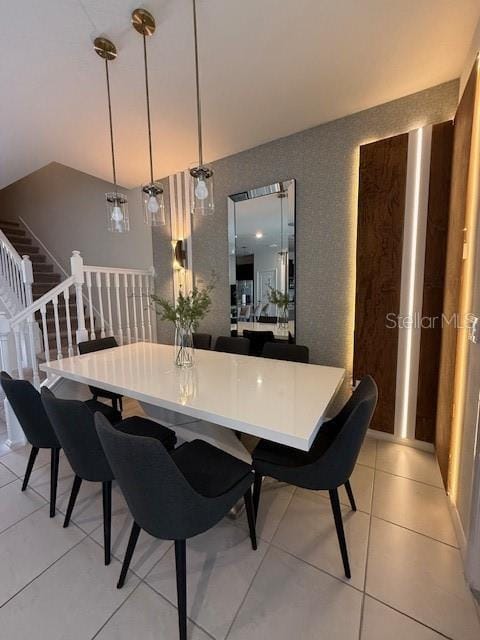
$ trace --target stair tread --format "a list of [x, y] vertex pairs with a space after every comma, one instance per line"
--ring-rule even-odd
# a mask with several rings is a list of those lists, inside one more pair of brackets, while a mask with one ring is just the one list
[[17, 221], [10, 220], [0, 219], [0, 227], [1, 229], [2, 225], [7, 225], [11, 226], [20, 227], [20, 223], [16, 222]]

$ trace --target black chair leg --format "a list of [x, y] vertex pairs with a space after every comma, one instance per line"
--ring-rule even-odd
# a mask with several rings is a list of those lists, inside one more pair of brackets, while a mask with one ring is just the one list
[[66, 514], [63, 526], [66, 529], [69, 525], [71, 517], [80, 488], [82, 483], [82, 479], [76, 475], [75, 476], [70, 496]]
[[26, 490], [35, 461], [39, 451], [39, 448], [32, 446], [24, 478], [21, 491], [25, 491]]
[[103, 507], [104, 535], [104, 551], [105, 565], [109, 565], [111, 557], [111, 501], [112, 481], [106, 481], [102, 483]]
[[138, 539], [141, 529], [138, 524], [134, 521], [131, 531], [128, 543], [126, 552], [122, 566], [121, 573], [117, 585], [118, 589], [122, 588], [125, 582], [126, 577], [133, 555]]
[[262, 482], [262, 475], [255, 471], [254, 477], [253, 500], [255, 519], [257, 518]]
[[175, 540], [175, 547], [176, 572], [177, 590], [178, 617], [179, 625], [179, 636], [180, 640], [187, 640], [187, 599], [186, 576], [186, 540]]
[[51, 448], [51, 469], [50, 492], [50, 516], [51, 518], [55, 516], [56, 506], [56, 499], [58, 479], [59, 464], [59, 460], [60, 448]]
[[345, 576], [350, 579], [351, 575], [348, 554], [342, 518], [340, 503], [337, 488], [329, 490], [331, 505], [334, 517], [338, 540], [339, 544], [345, 572]]
[[254, 509], [252, 497], [252, 492], [250, 487], [246, 493], [245, 492], [244, 498], [247, 516], [249, 527], [252, 549], [257, 551], [257, 547], [256, 530], [255, 525], [256, 519], [254, 513]]
[[349, 480], [346, 480], [348, 481], [344, 485], [350, 502], [351, 508], [353, 511], [357, 511], [357, 509], [352, 489]]

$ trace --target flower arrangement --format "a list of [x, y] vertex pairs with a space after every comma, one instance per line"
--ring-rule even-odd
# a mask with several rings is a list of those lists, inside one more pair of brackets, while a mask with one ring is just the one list
[[156, 312], [160, 319], [172, 322], [177, 326], [197, 330], [200, 322], [207, 314], [211, 306], [211, 293], [215, 287], [212, 283], [202, 290], [194, 286], [191, 292], [185, 294], [180, 286], [179, 294], [175, 305], [171, 300], [154, 295], [151, 296]]
[[288, 322], [287, 318], [288, 314], [288, 310], [289, 300], [288, 293], [285, 293], [278, 289], [273, 288], [269, 287], [268, 299], [270, 303], [276, 305], [280, 310], [280, 315], [281, 317], [280, 324], [284, 324]]
[[181, 287], [175, 304], [168, 299], [152, 294], [151, 298], [157, 314], [162, 321], [170, 321], [175, 325], [176, 365], [182, 367], [189, 367], [193, 365], [193, 331], [197, 330], [200, 322], [207, 314], [212, 304], [211, 293], [214, 288], [213, 278], [211, 283], [202, 290], [195, 285], [189, 293], [184, 293]]

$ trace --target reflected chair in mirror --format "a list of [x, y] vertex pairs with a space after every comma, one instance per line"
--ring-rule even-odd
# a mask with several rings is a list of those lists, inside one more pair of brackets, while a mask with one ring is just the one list
[[[81, 355], [94, 352], [117, 347], [118, 344], [115, 338], [112, 336], [108, 337], [81, 342], [78, 345], [78, 350]], [[119, 412], [123, 412], [122, 401], [122, 395], [103, 389], [92, 386], [88, 386], [91, 392], [95, 401], [99, 398], [109, 399], [112, 403], [112, 407]]]
[[238, 312], [238, 321], [241, 322], [249, 322], [251, 313], [251, 306], [249, 305], [243, 305], [239, 307]]
[[257, 331], [247, 330], [243, 329], [243, 337], [244, 337], [250, 340], [250, 349], [249, 354], [253, 356], [261, 356], [262, 354], [265, 343], [272, 342], [274, 341], [274, 335], [272, 331]]
[[120, 433], [101, 415], [97, 413], [95, 420], [98, 434], [112, 469], [126, 500], [134, 520], [117, 588], [123, 586], [141, 529], [158, 539], [175, 540], [175, 550], [179, 628], [181, 640], [187, 640], [186, 540], [208, 530], [220, 521], [243, 496], [246, 505], [252, 548], [257, 548], [251, 488], [253, 477], [251, 466], [200, 439], [183, 444], [169, 454], [161, 443], [153, 439]]
[[[83, 481], [102, 483], [104, 542], [105, 565], [110, 564], [111, 517], [111, 497], [113, 474], [95, 429], [94, 412], [103, 415], [106, 420], [112, 415], [112, 408], [97, 401], [84, 402], [76, 400], [57, 399], [49, 389], [43, 387], [41, 396], [44, 407], [75, 475], [64, 522], [64, 528], [68, 527], [79, 492]], [[173, 449], [176, 442], [176, 437], [173, 431], [154, 422], [135, 416], [115, 424], [115, 428], [122, 431], [153, 435], [163, 442], [168, 449]], [[118, 420], [122, 417], [116, 411]]]
[[59, 460], [61, 445], [41, 402], [40, 394], [28, 380], [16, 380], [3, 370], [0, 374], [1, 386], [20, 425], [31, 448], [30, 454], [21, 490], [26, 491], [34, 464], [40, 449], [50, 449], [51, 453], [50, 482], [50, 518], [55, 516]]
[[255, 475], [254, 492], [254, 504], [256, 517], [259, 506], [262, 478], [267, 476], [298, 487], [315, 491], [328, 490], [346, 577], [350, 578], [351, 574], [338, 492], [338, 487], [345, 486], [352, 510], [357, 511], [350, 483], [350, 477], [353, 471], [364, 439], [377, 403], [378, 393], [377, 386], [372, 377], [367, 376], [362, 379], [350, 398], [335, 418], [322, 424], [311, 448], [306, 452], [263, 440], [257, 445], [252, 454]]
[[195, 349], [210, 350], [211, 348], [212, 337], [210, 334], [202, 333], [193, 333], [193, 345]]
[[244, 355], [249, 355], [250, 347], [250, 341], [246, 338], [241, 337], [219, 336], [216, 341], [215, 346], [215, 351], [233, 354]]
[[266, 342], [263, 348], [262, 356], [267, 358], [302, 363], [309, 363], [309, 350], [306, 346], [287, 343], [273, 342]]

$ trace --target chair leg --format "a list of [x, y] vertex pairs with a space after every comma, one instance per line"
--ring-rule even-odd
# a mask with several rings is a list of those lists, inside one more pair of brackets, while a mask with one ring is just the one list
[[51, 448], [51, 469], [50, 492], [50, 516], [51, 518], [55, 516], [56, 506], [56, 499], [58, 479], [60, 448]]
[[119, 401], [120, 413], [123, 413], [123, 398], [121, 397], [120, 396]]
[[254, 509], [252, 497], [252, 492], [250, 487], [246, 493], [245, 492], [244, 498], [247, 516], [249, 527], [252, 549], [257, 550], [256, 528], [255, 527], [256, 519], [254, 513]]
[[257, 518], [259, 505], [260, 497], [262, 482], [262, 475], [255, 471], [254, 476], [253, 499], [255, 519]]
[[129, 539], [125, 556], [123, 562], [120, 576], [117, 585], [117, 589], [122, 588], [125, 582], [126, 577], [133, 555], [138, 539], [141, 529], [139, 525], [134, 521], [131, 531]]
[[347, 480], [344, 486], [345, 486], [346, 491], [350, 502], [351, 508], [353, 511], [357, 511], [357, 509], [352, 489], [349, 480]]
[[26, 490], [35, 461], [39, 451], [39, 448], [32, 446], [24, 478], [21, 491], [25, 491]]
[[73, 484], [70, 496], [66, 514], [63, 526], [66, 529], [69, 525], [71, 517], [80, 488], [82, 483], [82, 479], [79, 476], [75, 475]]
[[187, 640], [187, 600], [186, 577], [186, 540], [175, 540], [175, 547], [176, 574], [177, 588], [177, 599], [178, 611], [179, 633], [179, 640]]
[[104, 551], [105, 565], [109, 565], [111, 557], [111, 503], [112, 481], [106, 481], [102, 483], [103, 508], [104, 540]]
[[337, 534], [339, 544], [344, 567], [345, 575], [349, 579], [351, 578], [351, 574], [344, 530], [338, 492], [337, 488], [330, 490], [329, 491], [330, 498]]

